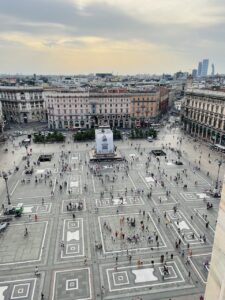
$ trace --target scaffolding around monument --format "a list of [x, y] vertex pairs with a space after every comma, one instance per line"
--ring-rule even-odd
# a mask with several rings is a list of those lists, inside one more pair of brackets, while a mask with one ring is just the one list
[[95, 147], [89, 152], [90, 160], [91, 162], [98, 161], [111, 161], [115, 160], [118, 161], [123, 160], [123, 158], [120, 153], [116, 146], [114, 145], [113, 138], [113, 134], [112, 130], [108, 127], [99, 127], [101, 128], [95, 130]]

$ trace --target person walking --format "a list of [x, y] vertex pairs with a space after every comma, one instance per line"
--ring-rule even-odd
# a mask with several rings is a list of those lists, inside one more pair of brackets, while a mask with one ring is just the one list
[[40, 275], [40, 273], [38, 267], [36, 265], [35, 270], [34, 272], [36, 276]]
[[24, 236], [27, 236], [28, 234], [28, 230], [26, 226], [25, 229]]

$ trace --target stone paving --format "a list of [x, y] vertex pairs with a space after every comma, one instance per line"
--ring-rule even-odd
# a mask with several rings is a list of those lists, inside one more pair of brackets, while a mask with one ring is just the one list
[[[143, 141], [125, 141], [118, 144], [121, 151], [127, 159], [127, 163], [112, 163], [88, 164], [88, 152], [91, 145], [56, 145], [52, 162], [42, 162], [40, 166], [34, 165], [34, 175], [25, 175], [24, 170], [26, 162], [21, 160], [19, 166], [20, 170], [9, 177], [9, 188], [13, 204], [24, 203], [24, 212], [21, 218], [14, 218], [7, 229], [0, 233], [0, 300], [16, 299], [39, 300], [44, 293], [44, 299], [58, 300], [81, 299], [176, 299], [183, 296], [204, 294], [210, 260], [217, 215], [219, 200], [208, 196], [206, 192], [211, 186], [213, 180], [196, 169], [196, 165], [184, 158], [180, 158], [184, 165], [176, 165], [177, 154], [165, 146], [166, 157], [157, 158], [150, 154], [151, 149], [160, 147]], [[38, 146], [32, 145], [33, 155], [29, 158], [32, 166], [41, 152], [51, 153], [52, 146], [45, 145], [45, 149], [40, 151]], [[0, 199], [7, 207], [5, 190]], [[206, 210], [206, 202], [213, 203], [213, 209]], [[28, 235], [23, 236], [27, 227]], [[39, 269], [35, 276], [35, 267]]]
[[[22, 264], [33, 263], [33, 262], [37, 263], [41, 261], [43, 253], [43, 248], [45, 247], [47, 230], [48, 230], [48, 221], [42, 221], [38, 222], [28, 222], [17, 224], [11, 223], [7, 229], [1, 235], [0, 258], [0, 266], [3, 265], [5, 266], [9, 265]], [[27, 228], [29, 233], [28, 237], [24, 237], [25, 228]]]
[[54, 281], [52, 297], [51, 299], [59, 300], [64, 299], [68, 300], [93, 299], [92, 297], [91, 274], [90, 268], [81, 268], [79, 269], [72, 269], [60, 271], [56, 271], [54, 274]]
[[120, 215], [111, 215], [101, 216], [98, 218], [102, 244], [104, 253], [126, 251], [127, 249], [130, 250], [155, 249], [159, 249], [167, 246], [166, 245], [160, 232], [157, 228], [149, 212], [146, 217], [141, 214], [137, 213], [136, 214]]

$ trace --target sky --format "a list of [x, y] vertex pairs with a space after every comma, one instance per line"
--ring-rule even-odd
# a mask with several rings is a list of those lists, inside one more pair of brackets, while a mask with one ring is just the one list
[[173, 73], [180, 70], [191, 72], [192, 69], [197, 67], [198, 61], [207, 58], [215, 64], [216, 72], [225, 74], [225, 0], [0, 0], [0, 73], [47, 74], [83, 74], [99, 72], [112, 72], [116, 74], [136, 74], [145, 73], [150, 74]]

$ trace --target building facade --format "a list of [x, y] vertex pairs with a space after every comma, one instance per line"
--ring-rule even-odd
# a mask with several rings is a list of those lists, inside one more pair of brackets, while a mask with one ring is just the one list
[[0, 87], [0, 100], [2, 103], [2, 109], [5, 120], [9, 122], [22, 123], [26, 123], [38, 121], [46, 121], [47, 117], [46, 113], [44, 97], [43, 96], [43, 88], [35, 87]]
[[168, 109], [169, 91], [163, 87], [158, 87], [148, 91], [144, 91], [136, 89], [118, 88], [105, 88], [99, 89], [95, 88], [87, 90], [80, 90], [67, 87], [51, 88], [45, 89], [38, 87], [0, 87], [0, 99], [2, 103], [2, 109], [4, 117], [7, 122], [25, 123], [48, 120], [48, 125], [50, 129], [69, 129], [94, 128], [100, 126], [106, 126], [121, 128], [130, 128], [133, 126], [145, 127], [153, 120]]
[[180, 112], [181, 111], [182, 99], [174, 101], [174, 106], [175, 110]]
[[48, 124], [50, 129], [65, 129], [88, 128], [94, 128], [98, 126], [103, 126], [108, 125], [112, 127], [119, 127], [124, 128], [130, 126], [130, 98], [124, 94], [113, 92], [81, 92], [70, 90], [60, 89], [58, 90], [50, 90], [45, 92], [45, 96], [48, 114]]
[[2, 109], [2, 105], [0, 100], [0, 138], [3, 134], [4, 126], [4, 119]]
[[185, 131], [195, 136], [207, 141], [217, 144], [225, 145], [225, 92], [223, 91], [204, 90], [198, 89], [187, 89], [186, 94], [184, 101], [182, 105], [182, 119]]
[[149, 92], [138, 93], [130, 96], [131, 98], [130, 105], [131, 103], [131, 116], [133, 121], [136, 126], [144, 127], [153, 122], [159, 116], [167, 111], [169, 104], [169, 91], [167, 88], [161, 87], [153, 90]]
[[135, 123], [135, 125], [142, 127], [149, 122], [147, 121], [157, 116], [159, 111], [159, 107], [160, 101], [159, 102], [160, 96], [159, 92], [150, 92], [148, 93], [138, 94], [134, 95], [130, 98], [131, 100], [130, 104], [131, 108], [131, 115], [132, 119]]
[[94, 128], [98, 126], [106, 126], [122, 128], [129, 128], [139, 122], [144, 122], [150, 118], [158, 116], [160, 112], [160, 105], [162, 111], [166, 109], [166, 102], [168, 107], [168, 94], [158, 92], [145, 92], [129, 91], [123, 88], [118, 88], [99, 91], [78, 92], [77, 90], [67, 89], [56, 89], [45, 91], [45, 97], [48, 116], [48, 124], [50, 129], [69, 129], [90, 128]]
[[159, 112], [157, 113], [161, 114], [165, 114], [167, 112], [169, 104], [169, 90], [165, 87], [159, 87]]
[[225, 181], [224, 179], [220, 203], [218, 216], [215, 234], [212, 254], [206, 288], [205, 295], [205, 300], [210, 300], [214, 299], [219, 300], [225, 300], [225, 244], [224, 240], [225, 232]]
[[91, 126], [93, 127], [93, 123], [98, 126], [105, 125], [112, 127], [127, 128], [131, 127], [130, 108], [130, 103], [131, 101], [129, 93], [124, 89], [112, 89], [105, 91], [98, 93], [90, 92], [89, 104], [90, 102], [90, 113], [92, 122]]

